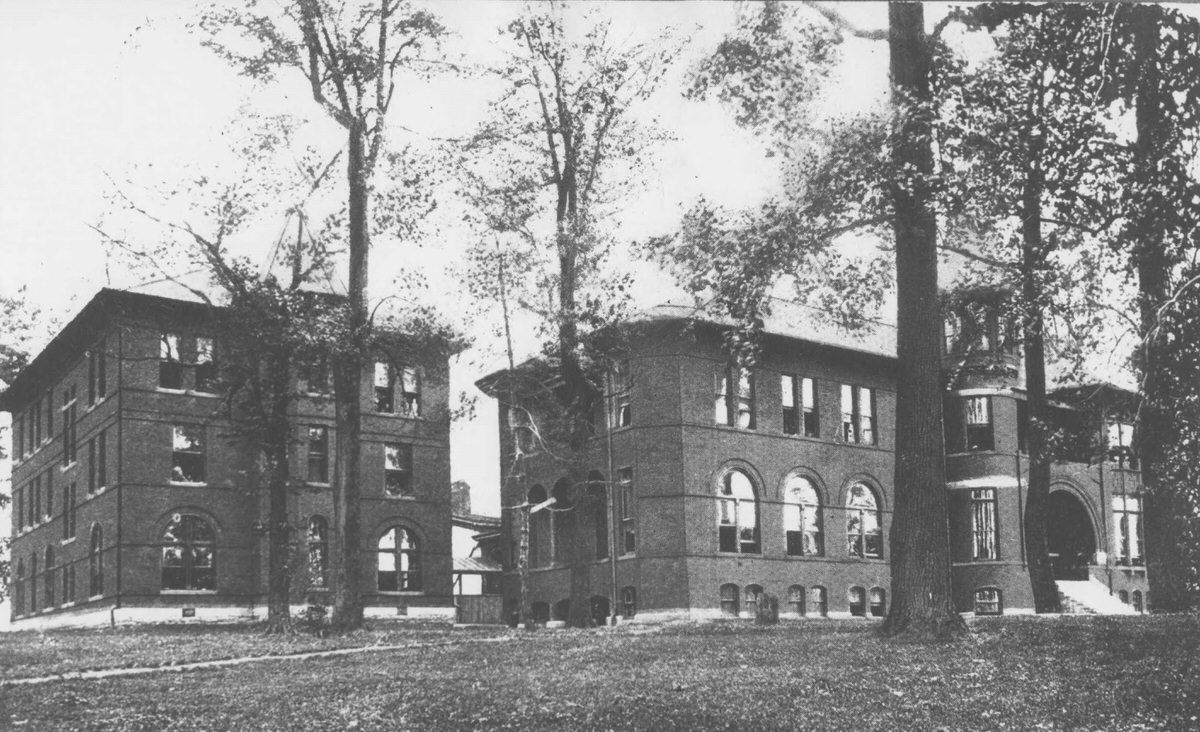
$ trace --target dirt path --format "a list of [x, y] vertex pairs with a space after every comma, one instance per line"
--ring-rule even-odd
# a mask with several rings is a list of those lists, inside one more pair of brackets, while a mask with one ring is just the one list
[[491, 643], [512, 641], [519, 637], [510, 635], [475, 639], [457, 639], [432, 642], [367, 646], [338, 649], [254, 656], [153, 666], [101, 669], [67, 672], [43, 676], [0, 680], [0, 688], [11, 686], [36, 685], [69, 680], [88, 680], [143, 675], [164, 672], [177, 672], [243, 665], [256, 662], [297, 660], [411, 649], [441, 647], [471, 643]]

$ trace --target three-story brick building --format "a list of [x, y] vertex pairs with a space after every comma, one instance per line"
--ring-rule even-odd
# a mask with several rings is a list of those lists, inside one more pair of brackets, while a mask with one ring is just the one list
[[[611, 365], [610, 385], [586, 457], [593, 469], [587, 486], [569, 486], [562, 461], [512, 435], [512, 420], [527, 420], [522, 410], [507, 410], [499, 373], [480, 381], [480, 386], [500, 400], [502, 502], [508, 542], [506, 592], [510, 616], [520, 604], [520, 556], [526, 553], [527, 614], [540, 621], [566, 619], [572, 579], [565, 530], [577, 530], [573, 497], [589, 490], [608, 511], [593, 511], [582, 531], [594, 536], [585, 560], [593, 615], [599, 621], [611, 611], [637, 618], [748, 616], [766, 592], [776, 595], [785, 616], [883, 616], [888, 604], [895, 409], [894, 328], [875, 322], [853, 332], [840, 330], [794, 304], [777, 303], [753, 369], [731, 366], [721, 344], [726, 324], [677, 308], [659, 308], [638, 323], [626, 356]], [[1023, 393], [1010, 340], [997, 333], [996, 309], [986, 309], [992, 339], [984, 344], [974, 323], [948, 339], [946, 417], [955, 603], [961, 611], [982, 614], [1031, 610], [1032, 602], [1023, 550]], [[1141, 491], [1136, 472], [1083, 449], [1055, 463], [1051, 500], [1051, 547], [1059, 579], [1101, 582], [1108, 592], [1143, 604], [1146, 590], [1136, 509]], [[1104, 422], [1092, 422], [1095, 413], [1061, 403], [1055, 408], [1081, 445], [1094, 446], [1091, 435], [1107, 436]], [[1060, 392], [1077, 406], [1105, 399], [1108, 423], [1127, 441], [1129, 422], [1113, 421], [1116, 391]], [[529, 455], [515, 462], [517, 449]]]
[[[145, 621], [249, 619], [264, 616], [266, 584], [265, 484], [254, 452], [232, 435], [217, 389], [223, 340], [212, 307], [199, 303], [106, 289], [97, 294], [14, 381], [0, 399], [0, 408], [11, 413], [13, 428], [13, 620], [16, 628]], [[447, 363], [405, 364], [390, 359], [371, 364], [363, 392], [362, 505], [364, 570], [360, 579], [368, 616], [452, 620]], [[330, 482], [337, 469], [333, 400], [323, 379], [299, 381], [292, 420], [296, 430], [291, 470], [296, 482], [289, 511], [297, 542], [295, 561], [305, 567], [296, 586], [320, 596], [326, 582], [333, 522]]]

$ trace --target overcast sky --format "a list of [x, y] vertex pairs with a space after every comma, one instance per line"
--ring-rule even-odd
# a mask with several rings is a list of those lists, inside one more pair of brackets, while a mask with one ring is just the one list
[[[152, 276], [109, 262], [99, 236], [89, 228], [105, 214], [113, 180], [140, 179], [166, 180], [192, 173], [227, 154], [221, 135], [245, 104], [256, 111], [313, 113], [313, 106], [298, 78], [282, 78], [270, 88], [254, 87], [199, 44], [186, 27], [194, 3], [143, 0], [6, 0], [0, 8], [0, 87], [6, 91], [0, 115], [0, 293], [10, 294], [22, 287], [50, 321], [65, 322], [103, 286], [133, 288]], [[686, 206], [700, 195], [732, 207], [750, 205], [775, 187], [773, 169], [758, 143], [736, 128], [719, 106], [685, 101], [674, 86], [657, 96], [652, 111], [677, 138], [662, 149], [642, 195], [628, 205], [619, 236], [625, 241], [672, 230]], [[635, 39], [668, 26], [688, 42], [676, 74], [677, 79], [732, 26], [738, 3], [694, 2], [650, 3], [599, 3], [601, 11], [614, 17], [615, 30]], [[479, 119], [491, 90], [476, 80], [443, 79], [410, 89], [394, 120], [418, 136], [438, 137], [464, 133]], [[494, 409], [482, 400], [476, 419], [454, 427], [453, 477], [473, 484], [477, 511], [498, 512], [496, 425]], [[454, 2], [432, 7], [457, 36], [449, 46], [477, 64], [497, 59], [496, 32], [521, 6], [507, 2]], [[886, 45], [851, 40], [853, 62], [841, 70], [839, 95], [865, 103], [886, 90]], [[452, 368], [455, 388], [464, 392], [500, 354], [486, 338]], [[372, 295], [379, 297], [412, 262], [412, 252], [377, 251], [372, 258]], [[429, 271], [453, 260], [464, 244], [448, 232], [444, 241], [427, 244], [420, 255]], [[882, 4], [857, 4], [843, 9], [863, 25], [881, 26], [886, 16]], [[647, 297], [666, 298], [674, 287], [667, 278], [642, 271]], [[463, 301], [450, 280], [429, 276], [445, 292], [443, 307], [453, 314]], [[273, 242], [263, 241], [263, 258]]]

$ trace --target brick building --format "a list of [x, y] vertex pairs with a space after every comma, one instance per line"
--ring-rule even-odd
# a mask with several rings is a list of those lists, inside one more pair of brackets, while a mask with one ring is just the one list
[[[878, 323], [848, 334], [790, 303], [777, 303], [754, 369], [731, 368], [722, 349], [723, 324], [715, 319], [694, 320], [689, 308], [659, 308], [639, 323], [625, 358], [611, 366], [609, 392], [589, 449], [589, 485], [569, 486], [562, 465], [509, 427], [523, 412], [500, 408], [501, 475], [513, 465], [516, 449], [528, 453], [521, 472], [503, 485], [507, 615], [520, 603], [519, 558], [524, 545], [528, 558], [528, 613], [537, 620], [558, 621], [568, 617], [572, 569], [566, 566], [568, 531], [577, 520], [594, 522], [586, 564], [593, 616], [601, 621], [615, 601], [617, 614], [639, 618], [750, 616], [764, 592], [777, 596], [784, 616], [883, 616], [888, 604], [895, 409], [894, 329]], [[998, 311], [986, 303], [978, 325], [962, 318], [947, 342], [947, 455], [956, 606], [963, 613], [1031, 612], [1032, 601], [1022, 547], [1024, 399], [1010, 342], [997, 335]], [[1138, 475], [1119, 443], [1108, 461], [1095, 437], [1114, 435], [1128, 445], [1128, 395], [1108, 387], [1060, 392], [1054, 413], [1068, 426], [1080, 449], [1055, 466], [1051, 500], [1051, 547], [1059, 580], [1083, 584], [1082, 605], [1103, 586], [1104, 610], [1119, 611], [1115, 596], [1144, 604], [1146, 584], [1141, 554]], [[595, 494], [600, 505], [611, 488], [609, 509], [587, 516], [574, 508], [583, 490]], [[480, 380], [480, 387], [497, 397], [499, 374]], [[519, 526], [528, 521], [527, 544]]]
[[[265, 616], [266, 564], [265, 497], [252, 451], [232, 437], [215, 388], [223, 346], [212, 308], [199, 303], [105, 289], [100, 291], [0, 395], [0, 409], [11, 413], [13, 428], [13, 619], [15, 628], [149, 621], [250, 619]], [[390, 359], [372, 365], [363, 390], [362, 506], [364, 567], [361, 582], [368, 616], [452, 620], [447, 364], [399, 364]], [[297, 431], [291, 469], [297, 483], [290, 505], [304, 587], [320, 597], [328, 568], [333, 507], [328, 483], [337, 467], [333, 401], [325, 384], [299, 380], [294, 419]]]

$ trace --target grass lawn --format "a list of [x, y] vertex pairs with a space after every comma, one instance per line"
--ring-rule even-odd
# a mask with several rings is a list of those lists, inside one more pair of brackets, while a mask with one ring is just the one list
[[[497, 632], [512, 639], [499, 643], [476, 642], [487, 633], [390, 631], [359, 634], [360, 643], [397, 643], [460, 639], [451, 645], [320, 659], [269, 661], [228, 668], [88, 681], [56, 681], [44, 685], [0, 687], [0, 729], [135, 729], [139, 730], [310, 729], [654, 729], [922, 730], [1003, 729], [1200, 729], [1200, 621], [1192, 617], [1060, 618], [1000, 618], [976, 624], [970, 640], [952, 645], [916, 645], [879, 640], [868, 622], [793, 622], [770, 628], [724, 623], [650, 630]], [[97, 645], [141, 654], [140, 637], [156, 657], [173, 643], [179, 660], [228, 655], [210, 647], [262, 649], [269, 641], [247, 630], [155, 629], [147, 636], [128, 631], [93, 634]], [[7, 674], [33, 676], [68, 664], [60, 655], [88, 647], [89, 633], [45, 634], [45, 644], [61, 644], [54, 655], [30, 650], [25, 668], [8, 667]], [[39, 637], [23, 633], [0, 641], [0, 658]], [[350, 637], [296, 643], [351, 643]]]

